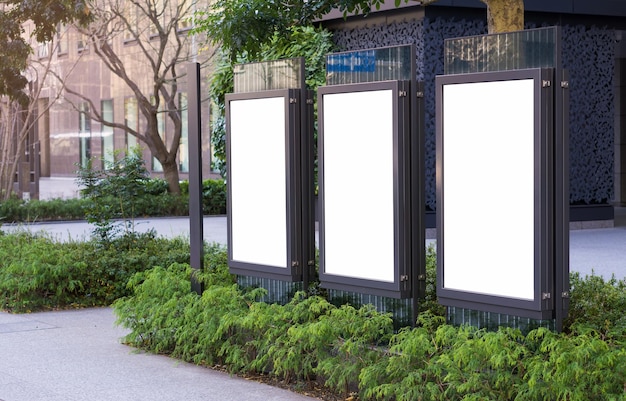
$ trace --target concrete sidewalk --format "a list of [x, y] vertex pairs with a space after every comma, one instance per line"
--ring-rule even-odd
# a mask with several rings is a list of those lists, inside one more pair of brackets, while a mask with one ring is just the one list
[[179, 361], [165, 356], [142, 353], [120, 343], [120, 339], [126, 331], [114, 325], [114, 314], [110, 308], [89, 309], [16, 315], [0, 312], [0, 400], [7, 401], [188, 401], [302, 401], [314, 399], [292, 392]]

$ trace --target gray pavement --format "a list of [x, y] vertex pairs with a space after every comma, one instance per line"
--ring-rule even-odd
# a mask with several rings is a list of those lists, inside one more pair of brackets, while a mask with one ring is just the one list
[[[54, 222], [7, 224], [0, 226], [0, 230], [7, 232], [26, 231], [34, 233], [43, 233], [58, 241], [80, 241], [89, 239], [95, 226], [84, 221], [69, 221], [65, 222]], [[190, 221], [188, 217], [166, 217], [164, 218], [149, 218], [135, 219], [133, 223], [135, 231], [141, 233], [153, 230], [160, 236], [170, 238], [182, 236], [183, 237], [189, 237], [190, 225]], [[203, 226], [204, 240], [208, 243], [217, 243], [226, 245], [227, 241], [227, 227], [226, 216], [205, 216], [203, 220]]]
[[181, 362], [166, 356], [143, 353], [120, 343], [120, 339], [125, 333], [124, 329], [114, 326], [114, 314], [110, 308], [89, 309], [16, 315], [0, 312], [0, 401], [179, 401], [304, 401], [313, 399], [292, 392], [191, 364]]

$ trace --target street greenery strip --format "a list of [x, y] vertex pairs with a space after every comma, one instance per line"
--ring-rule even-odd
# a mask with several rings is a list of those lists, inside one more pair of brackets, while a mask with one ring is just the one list
[[[0, 202], [0, 223], [33, 223], [45, 221], [64, 221], [87, 220], [88, 212], [94, 207], [90, 199], [86, 198], [35, 200], [26, 201], [15, 198]], [[181, 195], [174, 195], [167, 193], [167, 184], [163, 179], [153, 178], [145, 182], [146, 187], [144, 196], [136, 198], [136, 204], [134, 208], [135, 217], [188, 216], [188, 181], [181, 181]], [[226, 182], [221, 179], [208, 179], [203, 181], [203, 214], [208, 215], [226, 215]], [[112, 197], [104, 197], [103, 202], [112, 213], [112, 218], [122, 218], [121, 212], [114, 212], [120, 205], [119, 199]]]
[[174, 263], [184, 263], [189, 261], [189, 248], [188, 241], [182, 238], [174, 239], [157, 238], [153, 232], [142, 234], [131, 234], [119, 237], [107, 243], [93, 240], [85, 242], [81, 241], [59, 242], [43, 233], [32, 233], [26, 231], [13, 234], [0, 234], [0, 309], [16, 312], [26, 312], [56, 308], [81, 307], [110, 305], [115, 299], [130, 294], [126, 284], [135, 273], [149, 269], [157, 265], [168, 266]]
[[[165, 353], [197, 364], [226, 367], [232, 373], [273, 375], [288, 383], [300, 383], [301, 388], [314, 381], [323, 383], [337, 394], [345, 397], [357, 394], [360, 399], [399, 400], [593, 400], [625, 399], [626, 369], [626, 320], [621, 312], [626, 302], [626, 283], [613, 279], [606, 281], [596, 276], [581, 278], [575, 273], [572, 277], [572, 314], [567, 323], [567, 332], [558, 334], [544, 328], [534, 329], [524, 336], [518, 329], [502, 328], [495, 332], [447, 325], [440, 311], [422, 311], [417, 329], [405, 328], [395, 332], [391, 316], [377, 312], [370, 306], [331, 305], [324, 297], [297, 293], [287, 305], [255, 302], [265, 291], [240, 289], [228, 273], [225, 250], [213, 246], [207, 253], [206, 270], [197, 276], [207, 288], [201, 297], [189, 291], [190, 266], [176, 263], [168, 268], [158, 267], [138, 274], [128, 283], [134, 295], [117, 300], [114, 305], [120, 323], [131, 330], [126, 339], [127, 343], [158, 353]], [[429, 272], [434, 273], [434, 250], [429, 250]]]
[[396, 330], [391, 315], [378, 313], [370, 306], [332, 305], [318, 288], [315, 296], [299, 292], [285, 305], [257, 302], [265, 290], [240, 288], [228, 271], [226, 250], [219, 245], [206, 246], [204, 271], [196, 274], [206, 289], [202, 297], [190, 291], [189, 246], [185, 239], [161, 239], [150, 233], [124, 235], [107, 242], [98, 241], [59, 243], [43, 235], [19, 233], [0, 235], [0, 297], [2, 309], [16, 312], [113, 304], [119, 324], [131, 330], [125, 339], [131, 345], [206, 366], [218, 366], [233, 373], [270, 375], [303, 390], [313, 383], [322, 383], [338, 396], [382, 400], [625, 400], [626, 368], [626, 319], [622, 313], [626, 304], [626, 282], [572, 274], [571, 312], [564, 333], [556, 333], [540, 327], [525, 334], [516, 329], [500, 328], [497, 332], [447, 325], [434, 293], [434, 249], [428, 249], [429, 300], [424, 302], [417, 327]]

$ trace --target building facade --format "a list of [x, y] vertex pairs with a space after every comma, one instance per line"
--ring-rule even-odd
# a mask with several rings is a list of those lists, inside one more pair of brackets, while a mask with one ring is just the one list
[[[525, 19], [527, 28], [561, 26], [563, 67], [570, 71], [570, 190], [571, 220], [576, 228], [612, 225], [615, 206], [626, 205], [626, 62], [626, 3], [606, 0], [591, 3], [573, 0], [562, 0], [546, 2], [525, 0]], [[426, 172], [426, 207], [430, 211], [427, 226], [434, 227], [433, 212], [436, 208], [435, 194], [435, 76], [444, 73], [444, 39], [483, 34], [487, 33], [485, 5], [477, 0], [441, 0], [424, 8], [417, 2], [404, 3], [397, 9], [392, 2], [366, 17], [356, 16], [345, 19], [339, 14], [329, 15], [324, 21], [325, 25], [334, 32], [334, 40], [340, 50], [355, 50], [396, 45], [415, 44], [417, 51], [417, 79], [425, 84]], [[485, 210], [495, 200], [485, 199]]]
[[[145, 0], [137, 2], [103, 1], [99, 8], [92, 10], [96, 19], [90, 27], [60, 26], [55, 39], [51, 42], [34, 44], [33, 66], [38, 70], [39, 85], [44, 85], [38, 103], [40, 117], [36, 126], [36, 139], [40, 145], [39, 170], [42, 177], [73, 177], [80, 166], [85, 166], [89, 159], [95, 159], [95, 167], [103, 167], [112, 159], [115, 152], [126, 152], [136, 146], [140, 147], [148, 169], [154, 177], [163, 177], [163, 168], [150, 148], [148, 131], [156, 129], [166, 147], [170, 150], [177, 133], [172, 111], [181, 119], [179, 146], [176, 158], [180, 179], [187, 179], [189, 169], [186, 66], [188, 62], [200, 62], [203, 73], [202, 99], [208, 99], [207, 92], [212, 50], [204, 48], [202, 37], [191, 33], [193, 12], [201, 6], [202, 1], [190, 0]], [[203, 178], [218, 177], [210, 168], [211, 151], [209, 133], [209, 100], [202, 103], [203, 145]], [[155, 121], [150, 121], [142, 111], [152, 106], [158, 109]], [[129, 133], [125, 126], [145, 137], [147, 141]]]

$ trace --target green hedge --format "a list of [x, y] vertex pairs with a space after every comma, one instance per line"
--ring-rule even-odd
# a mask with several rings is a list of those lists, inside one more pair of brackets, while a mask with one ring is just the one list
[[[221, 179], [208, 179], [203, 181], [202, 194], [203, 192], [203, 213], [206, 215], [222, 215], [227, 213], [227, 191], [226, 182]], [[184, 180], [181, 184], [181, 190], [182, 194], [188, 197], [189, 193], [189, 182]]]
[[[0, 202], [0, 223], [55, 221], [62, 221], [81, 220], [85, 219], [85, 211], [90, 205], [90, 200], [81, 198], [69, 199], [35, 200], [25, 201], [15, 198]], [[182, 193], [180, 196], [172, 195], [167, 192], [167, 182], [162, 179], [149, 179], [146, 184], [146, 194], [135, 200], [135, 217], [186, 216], [190, 213], [188, 207], [189, 200], [188, 181], [181, 182]], [[203, 181], [203, 211], [205, 215], [221, 215], [226, 214], [227, 192], [225, 181], [220, 179], [208, 179]], [[111, 196], [110, 203], [112, 208], [118, 207], [119, 200]]]
[[56, 220], [79, 220], [85, 217], [84, 210], [88, 201], [84, 199], [69, 199], [65, 200], [61, 199], [45, 200], [31, 200], [27, 202], [16, 198], [12, 198], [7, 200], [0, 202], [0, 222], [10, 223], [15, 222], [34, 222]]

